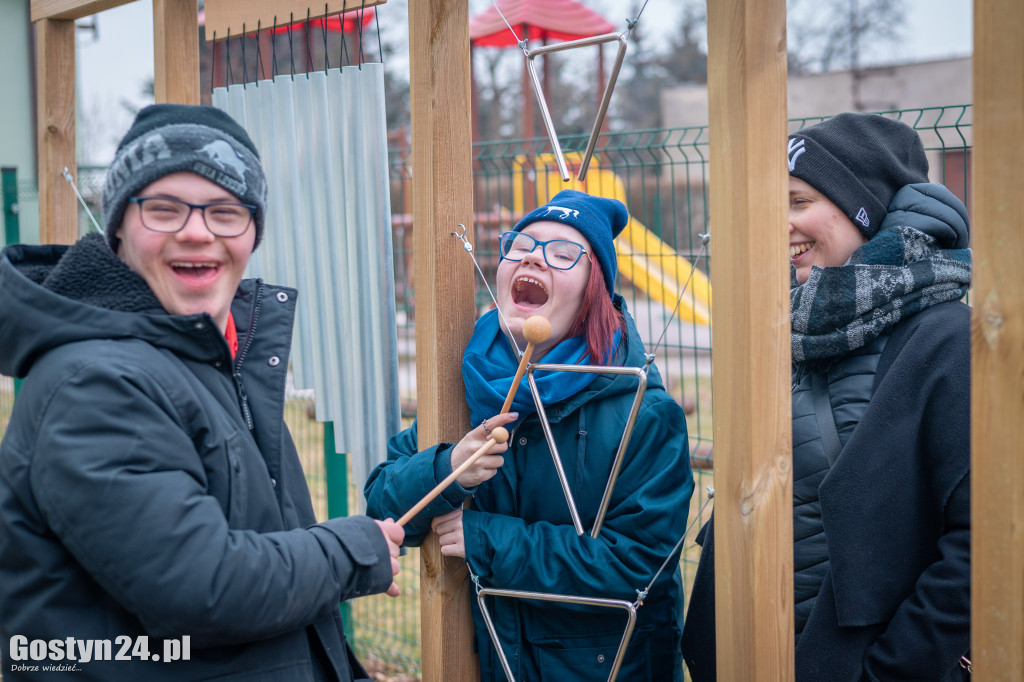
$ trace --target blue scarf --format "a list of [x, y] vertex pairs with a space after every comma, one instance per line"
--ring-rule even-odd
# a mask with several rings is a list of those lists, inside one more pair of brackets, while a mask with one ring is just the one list
[[[475, 329], [464, 354], [462, 366], [466, 400], [470, 410], [471, 422], [475, 428], [482, 420], [500, 413], [519, 364], [512, 345], [500, 328], [497, 310], [491, 310], [476, 322]], [[564, 400], [587, 388], [598, 377], [596, 373], [534, 371], [534, 376], [542, 403], [547, 406]], [[580, 335], [565, 339], [544, 354], [542, 362], [552, 364], [591, 365], [584, 336]], [[509, 410], [520, 414], [520, 419], [536, 410], [525, 373]], [[617, 332], [613, 343], [617, 347], [622, 333]]]

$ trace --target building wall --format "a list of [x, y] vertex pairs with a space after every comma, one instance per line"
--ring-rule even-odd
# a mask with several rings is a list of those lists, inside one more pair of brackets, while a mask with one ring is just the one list
[[[31, 27], [29, 19], [29, 0], [4, 0], [0, 5], [0, 64], [5, 65], [0, 71], [0, 92], [4, 93], [3, 104], [0, 108], [0, 165], [17, 167], [19, 181], [33, 180], [36, 176], [36, 158], [33, 92], [32, 88]], [[21, 242], [38, 241], [38, 204], [30, 200], [19, 202], [21, 210], [19, 217]], [[3, 230], [0, 224], [0, 240], [3, 240]]]
[[[961, 58], [867, 68], [854, 72], [850, 70], [789, 77], [787, 95], [789, 118], [822, 117], [846, 111], [880, 111], [968, 104], [972, 96], [971, 58]], [[708, 120], [707, 86], [685, 86], [666, 90], [661, 95], [662, 125], [666, 127], [706, 126]]]
[[[855, 73], [848, 70], [788, 78], [788, 119], [798, 119], [789, 125], [791, 132], [803, 126], [802, 118], [808, 125], [843, 111], [885, 111], [922, 109], [921, 114], [900, 119], [917, 128], [927, 151], [932, 181], [944, 183], [970, 206], [968, 185], [970, 154], [962, 150], [972, 144], [971, 124], [971, 110], [962, 106], [970, 104], [972, 96], [971, 57], [960, 58], [867, 68]], [[706, 86], [686, 86], [663, 91], [661, 98], [663, 125], [670, 128], [682, 128], [708, 125], [708, 99]]]

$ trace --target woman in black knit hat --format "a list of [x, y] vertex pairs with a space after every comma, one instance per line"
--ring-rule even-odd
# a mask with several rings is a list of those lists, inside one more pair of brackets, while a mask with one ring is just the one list
[[[970, 504], [969, 499], [970, 313], [963, 301], [971, 274], [967, 209], [944, 186], [928, 183], [928, 164], [920, 137], [906, 125], [878, 115], [843, 114], [793, 134], [788, 143], [793, 377], [793, 471], [796, 673], [798, 682], [919, 680], [930, 682], [967, 679], [970, 624]], [[698, 538], [703, 550], [687, 615], [683, 654], [694, 682], [715, 680], [713, 531], [711, 521]]]

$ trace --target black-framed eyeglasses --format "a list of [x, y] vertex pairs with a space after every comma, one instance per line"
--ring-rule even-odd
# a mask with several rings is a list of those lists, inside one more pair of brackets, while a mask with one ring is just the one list
[[525, 233], [509, 231], [501, 234], [499, 238], [499, 248], [501, 257], [506, 260], [517, 262], [540, 246], [542, 250], [543, 257], [548, 266], [560, 270], [568, 270], [574, 267], [584, 254], [589, 255], [581, 244], [570, 240], [560, 239], [545, 241], [540, 241]]
[[251, 223], [257, 206], [243, 203], [221, 202], [206, 204], [194, 204], [173, 198], [163, 197], [146, 197], [130, 196], [128, 201], [139, 205], [142, 226], [152, 231], [162, 233], [176, 233], [184, 228], [193, 210], [199, 210], [209, 231], [216, 236], [227, 238], [238, 237], [245, 233]]

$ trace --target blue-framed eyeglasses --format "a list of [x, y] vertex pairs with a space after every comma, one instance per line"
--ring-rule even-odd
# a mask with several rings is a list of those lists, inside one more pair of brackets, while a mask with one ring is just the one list
[[499, 238], [499, 250], [502, 259], [517, 262], [522, 260], [528, 254], [533, 252], [537, 247], [541, 247], [544, 260], [550, 268], [562, 270], [568, 270], [574, 267], [583, 255], [589, 255], [581, 244], [570, 240], [560, 239], [545, 241], [540, 241], [525, 233], [509, 231], [501, 234]]
[[257, 206], [250, 204], [230, 202], [221, 202], [206, 204], [193, 204], [178, 199], [166, 197], [146, 197], [130, 196], [127, 201], [138, 204], [142, 225], [152, 231], [162, 233], [177, 233], [184, 228], [193, 210], [199, 210], [209, 231], [216, 236], [226, 238], [238, 237], [245, 233], [252, 221]]

